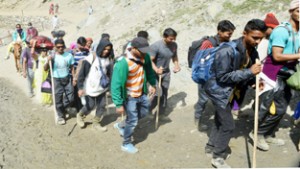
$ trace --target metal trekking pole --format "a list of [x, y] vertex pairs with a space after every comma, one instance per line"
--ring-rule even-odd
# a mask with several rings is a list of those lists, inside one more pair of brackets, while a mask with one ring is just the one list
[[159, 114], [160, 106], [160, 102], [161, 88], [161, 84], [162, 76], [160, 73], [159, 77], [159, 81], [157, 95], [158, 95], [157, 98], [158, 96], [157, 101], [157, 106], [156, 121], [155, 128], [156, 130], [158, 126]]
[[54, 114], [54, 118], [55, 124], [57, 124], [57, 120], [56, 122], [57, 118], [56, 107], [55, 92], [54, 82], [53, 78], [52, 69], [52, 62], [50, 59], [49, 64], [50, 69], [51, 81], [52, 96], [53, 102]]
[[[254, 134], [253, 143], [254, 141], [253, 150], [253, 155], [252, 164], [252, 168], [256, 168], [256, 155], [257, 143], [258, 121], [259, 102], [259, 74], [257, 74], [256, 77], [256, 82], [255, 99], [255, 110], [254, 127]], [[260, 64], [261, 63], [259, 59], [256, 59], [256, 64]]]

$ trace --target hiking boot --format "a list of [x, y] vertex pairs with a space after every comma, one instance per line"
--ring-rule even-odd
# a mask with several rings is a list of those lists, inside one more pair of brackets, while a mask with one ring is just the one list
[[134, 145], [130, 143], [131, 144], [126, 144], [121, 146], [122, 151], [129, 153], [134, 154], [138, 152], [138, 150]]
[[285, 144], [285, 141], [281, 139], [272, 137], [270, 136], [269, 136], [265, 138], [265, 141], [269, 144], [278, 145], [276, 146], [281, 146]]
[[118, 129], [120, 136], [122, 136], [123, 138], [124, 134], [124, 128], [121, 128], [119, 125], [119, 123], [116, 123], [113, 125], [115, 129]]
[[82, 128], [86, 126], [85, 125], [83, 118], [84, 119], [83, 113], [82, 112], [78, 112], [80, 113], [77, 113], [76, 118], [77, 125]]
[[[263, 135], [258, 134], [257, 139], [257, 148], [258, 148], [264, 151], [268, 151], [269, 150], [269, 146], [266, 141]], [[249, 136], [252, 140], [254, 145], [254, 136], [252, 132], [250, 132], [249, 135]]]
[[62, 125], [66, 124], [66, 122], [64, 118], [60, 117], [58, 117], [57, 120], [57, 124]]
[[93, 123], [92, 125], [93, 129], [100, 131], [105, 132], [107, 131], [107, 127], [103, 127], [99, 124], [101, 123]]
[[231, 168], [225, 161], [223, 158], [217, 157], [219, 158], [214, 158], [211, 160], [211, 164], [216, 168]]

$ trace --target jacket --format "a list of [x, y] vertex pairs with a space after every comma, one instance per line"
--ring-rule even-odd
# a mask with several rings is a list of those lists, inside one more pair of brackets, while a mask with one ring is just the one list
[[[109, 77], [111, 77], [113, 65], [113, 61], [107, 57], [105, 58], [101, 58], [103, 57], [96, 56], [91, 53], [91, 54], [86, 57], [82, 62], [82, 64], [78, 74], [77, 85], [78, 89], [85, 89], [87, 95], [94, 97], [98, 96], [104, 92], [105, 92], [109, 89], [107, 88], [103, 88], [100, 84], [100, 80], [102, 76], [102, 72], [100, 70], [100, 63], [104, 73]], [[100, 55], [106, 46], [112, 46], [112, 45], [109, 41], [105, 40], [102, 41], [98, 44]], [[106, 55], [109, 56], [110, 54]]]
[[22, 42], [25, 42], [26, 38], [26, 32], [23, 30], [22, 29], [21, 36], [19, 35], [18, 31], [14, 31], [12, 35], [13, 40], [15, 43], [18, 39], [18, 36], [20, 36], [20, 40], [21, 38]]
[[246, 68], [241, 69], [246, 60], [246, 49], [243, 45], [243, 37], [233, 41], [238, 44], [236, 48], [237, 52], [234, 57], [234, 52], [232, 48], [226, 45], [222, 47], [217, 51], [214, 62], [213, 61], [212, 69], [214, 76], [205, 83], [204, 89], [210, 99], [214, 101], [214, 104], [216, 104], [222, 108], [225, 109], [230, 102], [233, 94], [234, 88], [239, 88], [245, 90], [245, 86], [249, 84], [252, 79], [252, 83], [255, 77], [252, 73], [250, 68], [254, 62], [255, 64], [255, 59], [258, 58], [258, 54], [255, 48], [253, 48], [249, 61], [249, 63]]
[[[111, 85], [111, 89], [112, 99], [113, 102], [116, 106], [118, 108], [122, 106], [126, 100], [127, 96], [126, 83], [128, 75], [129, 69], [128, 64], [125, 57], [120, 57], [115, 64], [114, 67]], [[149, 54], [146, 54], [145, 58], [145, 61], [143, 65], [144, 71], [144, 78], [143, 91], [146, 95], [148, 91], [147, 88], [147, 81], [151, 84], [149, 85], [155, 86], [156, 82], [156, 74], [155, 74], [153, 69], [152, 68], [152, 63]]]

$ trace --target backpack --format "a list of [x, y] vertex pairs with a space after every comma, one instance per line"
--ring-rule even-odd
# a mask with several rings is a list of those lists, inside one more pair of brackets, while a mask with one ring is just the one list
[[32, 39], [36, 40], [35, 48], [39, 49], [44, 48], [49, 49], [47, 50], [52, 50], [54, 48], [54, 44], [52, 43], [51, 39], [45, 36], [39, 35], [41, 36], [37, 36]]
[[190, 69], [192, 66], [193, 60], [197, 52], [201, 46], [202, 44], [205, 40], [209, 40], [213, 45], [214, 47], [217, 46], [218, 46], [218, 41], [214, 38], [216, 37], [210, 36], [205, 36], [203, 37], [199, 40], [193, 41], [191, 45], [188, 50], [188, 65]]
[[199, 50], [196, 54], [192, 64], [192, 78], [194, 82], [204, 85], [206, 81], [207, 81], [214, 75], [211, 69], [215, 56], [217, 52], [221, 47], [226, 45], [231, 47], [234, 51], [234, 57], [237, 53], [236, 48], [237, 44], [234, 42], [225, 42], [216, 47], [203, 50]]

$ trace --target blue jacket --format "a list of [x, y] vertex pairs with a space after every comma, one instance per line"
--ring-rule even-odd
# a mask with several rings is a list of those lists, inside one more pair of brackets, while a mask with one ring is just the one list
[[245, 90], [245, 86], [255, 77], [250, 70], [250, 68], [255, 61], [256, 58], [258, 58], [258, 54], [255, 48], [253, 48], [250, 58], [249, 63], [246, 68], [242, 68], [245, 62], [246, 58], [246, 50], [243, 44], [243, 37], [233, 41], [237, 43], [237, 53], [234, 57], [234, 52], [232, 48], [228, 46], [221, 47], [216, 54], [215, 59], [212, 66], [212, 70], [215, 76], [208, 80], [204, 85], [204, 89], [210, 99], [216, 104], [222, 108], [225, 109], [228, 104], [230, 103], [233, 93], [235, 87]]
[[[19, 35], [17, 31], [14, 31], [12, 35], [12, 37], [14, 42], [17, 41]], [[24, 41], [25, 43], [26, 37], [26, 32], [23, 30], [22, 29], [21, 37], [20, 37], [23, 43]]]

